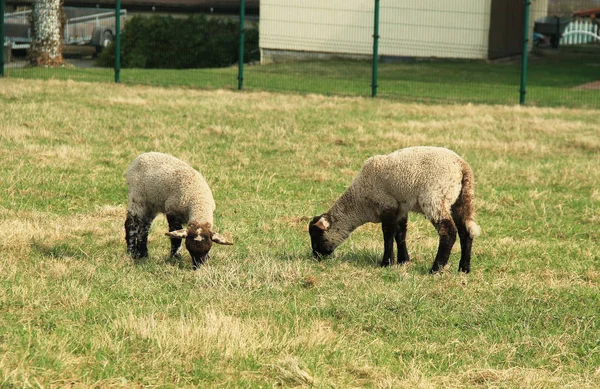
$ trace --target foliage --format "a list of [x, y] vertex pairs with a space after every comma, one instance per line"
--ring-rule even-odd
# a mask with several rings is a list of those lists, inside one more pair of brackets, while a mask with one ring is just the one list
[[[203, 15], [193, 16], [183, 19], [166, 16], [154, 15], [150, 17], [136, 16], [128, 20], [122, 34], [121, 51], [121, 63], [124, 68], [173, 68], [177, 69], [192, 68], [206, 68], [225, 67], [237, 63], [239, 56], [239, 22], [227, 18], [209, 17]], [[245, 62], [256, 58], [258, 47], [258, 31], [256, 27], [246, 29], [245, 50]], [[98, 61], [101, 66], [114, 66], [115, 57], [114, 41], [113, 45], [104, 50]]]
[[[600, 189], [600, 136], [597, 110], [475, 105], [426, 105], [378, 99], [165, 88], [51, 80], [8, 79], [0, 80], [0, 121], [0, 387], [138, 387], [499, 388], [597, 388], [600, 375], [598, 304], [600, 297]], [[410, 216], [407, 239], [412, 261], [408, 266], [377, 267], [383, 251], [380, 225], [363, 225], [329, 258], [320, 262], [312, 258], [306, 227], [311, 216], [323, 212], [348, 185], [366, 158], [409, 145], [446, 145], [466, 158], [475, 171], [477, 220], [484, 232], [474, 243], [472, 274], [457, 274], [459, 242], [443, 275], [427, 275], [439, 242], [432, 226], [419, 215]], [[124, 225], [127, 196], [124, 171], [137, 154], [152, 150], [168, 152], [188, 161], [205, 175], [216, 198], [216, 230], [233, 233], [234, 246], [214, 246], [209, 263], [194, 273], [187, 252], [180, 261], [166, 257], [170, 246], [165, 217], [158, 217], [150, 232], [150, 259], [135, 264], [125, 253]]]

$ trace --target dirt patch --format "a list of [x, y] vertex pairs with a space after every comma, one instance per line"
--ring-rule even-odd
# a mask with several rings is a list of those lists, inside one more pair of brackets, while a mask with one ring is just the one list
[[592, 82], [576, 86], [577, 87], [573, 87], [573, 89], [578, 90], [595, 90], [600, 89], [600, 81], [594, 81], [596, 82]]

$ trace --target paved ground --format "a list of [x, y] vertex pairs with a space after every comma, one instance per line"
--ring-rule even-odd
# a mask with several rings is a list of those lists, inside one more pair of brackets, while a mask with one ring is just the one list
[[96, 67], [95, 64], [95, 60], [90, 57], [84, 57], [82, 58], [67, 58], [66, 61], [70, 64], [76, 67], [81, 68], [87, 68]]
[[[93, 56], [96, 50], [93, 46], [85, 45], [63, 45], [63, 55], [68, 64], [80, 68], [89, 68], [95, 66]], [[25, 67], [28, 63], [26, 59], [26, 50], [12, 50], [12, 57], [10, 62], [5, 64], [5, 68], [20, 68]]]

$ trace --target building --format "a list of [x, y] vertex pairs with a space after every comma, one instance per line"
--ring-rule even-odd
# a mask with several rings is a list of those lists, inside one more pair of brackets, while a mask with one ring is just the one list
[[[405, 0], [401, 2], [380, 1], [379, 55], [391, 57], [424, 57], [490, 59], [520, 54], [523, 46], [524, 16], [522, 0]], [[358, 58], [371, 56], [373, 44], [374, 1], [354, 0], [262, 0], [260, 4], [260, 45], [262, 62], [267, 63], [291, 57], [337, 56]], [[534, 20], [547, 14], [548, 0], [532, 0], [530, 37]]]

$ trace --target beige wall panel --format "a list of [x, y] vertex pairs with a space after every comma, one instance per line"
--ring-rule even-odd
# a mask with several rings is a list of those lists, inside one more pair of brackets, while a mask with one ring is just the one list
[[259, 27], [260, 31], [260, 48], [287, 50], [331, 52], [336, 53], [369, 54], [371, 50], [372, 44], [373, 8], [370, 2], [353, 0], [345, 1], [288, 0], [284, 1], [272, 0], [262, 0]]
[[446, 1], [434, 0], [422, 1], [412, 0], [402, 2], [402, 6], [396, 6], [397, 2], [382, 7], [380, 28], [381, 42], [380, 51], [381, 55], [466, 58], [485, 58], [487, 54], [489, 24], [490, 26], [490, 0], [450, 0]]
[[548, 16], [548, 0], [532, 0], [530, 8], [530, 29], [533, 29], [533, 27], [535, 20], [543, 17]]
[[[490, 21], [491, 0], [417, 0], [385, 1], [381, 3], [380, 22], [380, 46], [379, 51], [380, 55], [461, 58], [487, 58]], [[262, 0], [260, 15], [260, 46], [264, 49], [370, 55], [372, 51], [373, 17], [373, 0]], [[531, 17], [532, 21], [546, 15], [549, 0], [533, 0]]]

